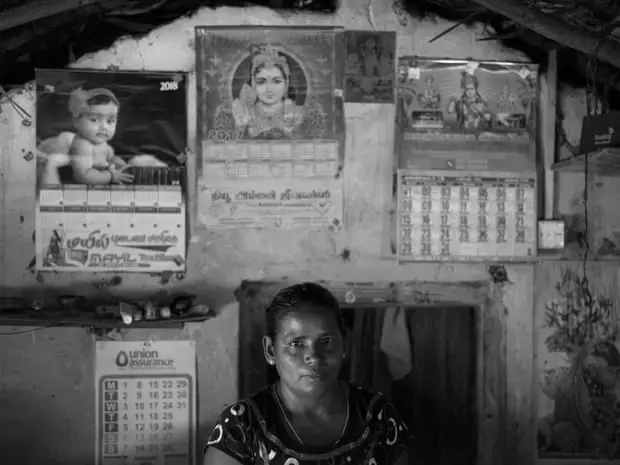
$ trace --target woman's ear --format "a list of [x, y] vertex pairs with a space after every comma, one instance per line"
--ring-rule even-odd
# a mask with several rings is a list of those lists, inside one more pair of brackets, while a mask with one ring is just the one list
[[275, 365], [275, 353], [274, 346], [272, 338], [268, 336], [263, 336], [263, 345], [264, 355], [266, 362], [270, 365]]

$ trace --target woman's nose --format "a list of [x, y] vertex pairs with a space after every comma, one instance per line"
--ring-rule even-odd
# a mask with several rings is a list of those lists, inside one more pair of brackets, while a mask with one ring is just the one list
[[309, 347], [304, 355], [304, 359], [305, 363], [311, 366], [316, 364], [320, 362], [322, 357], [320, 353], [316, 351], [316, 349], [312, 347]]
[[311, 353], [310, 354], [306, 354], [304, 358], [304, 362], [309, 366], [313, 366], [317, 364], [319, 360], [315, 353]]

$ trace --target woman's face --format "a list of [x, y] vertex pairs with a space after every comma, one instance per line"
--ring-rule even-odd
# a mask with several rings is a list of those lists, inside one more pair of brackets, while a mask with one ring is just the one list
[[272, 360], [280, 376], [281, 381], [292, 391], [302, 394], [317, 394], [332, 385], [337, 380], [344, 357], [345, 351], [345, 343], [343, 335], [334, 313], [329, 310], [313, 306], [304, 305], [283, 315], [279, 320], [275, 340], [265, 337], [265, 354], [268, 361]]
[[256, 71], [253, 81], [256, 94], [259, 100], [266, 105], [273, 105], [281, 101], [287, 93], [287, 81], [282, 71], [276, 66], [263, 66]]

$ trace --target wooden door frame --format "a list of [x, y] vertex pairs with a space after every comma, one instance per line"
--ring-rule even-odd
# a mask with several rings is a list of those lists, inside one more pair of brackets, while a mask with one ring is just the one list
[[[319, 282], [334, 293], [343, 306], [358, 308], [375, 308], [429, 306], [444, 306], [467, 307], [475, 309], [477, 342], [476, 353], [476, 369], [477, 433], [478, 437], [476, 465], [491, 465], [504, 464], [511, 461], [506, 454], [507, 413], [506, 316], [503, 287], [489, 280], [464, 282], [412, 282], [402, 281], [382, 283]], [[265, 323], [264, 310], [277, 291], [293, 283], [286, 281], [243, 281], [235, 293], [240, 304], [238, 382], [239, 396], [243, 398], [266, 385], [267, 374], [261, 342]]]

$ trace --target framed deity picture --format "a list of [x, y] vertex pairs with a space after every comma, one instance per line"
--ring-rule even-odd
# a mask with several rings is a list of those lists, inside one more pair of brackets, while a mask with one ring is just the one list
[[240, 26], [236, 27], [197, 27], [197, 70], [199, 85], [199, 138], [203, 141], [285, 140], [292, 141], [336, 140], [339, 136], [342, 109], [341, 100], [335, 94], [342, 89], [342, 72], [336, 61], [338, 44], [342, 47], [342, 35], [339, 28], [273, 27]]
[[345, 101], [352, 103], [394, 103], [395, 81], [396, 32], [392, 31], [345, 31], [346, 47], [345, 92]]
[[[324, 190], [329, 190], [331, 198], [341, 199], [342, 182], [333, 183], [342, 166], [344, 134], [343, 109], [343, 71], [344, 36], [342, 28], [326, 27], [264, 27], [250, 26], [220, 27], [196, 27], [196, 41], [199, 167], [198, 205], [201, 222], [210, 228], [228, 227], [306, 227], [311, 224], [319, 228], [334, 228], [342, 225], [342, 207], [339, 201], [329, 201], [329, 208], [325, 208]], [[247, 197], [239, 192], [253, 192], [261, 185], [268, 185], [270, 190], [288, 192], [275, 203], [273, 198]]]
[[399, 169], [437, 169], [482, 170], [532, 173], [536, 168], [535, 158], [536, 148], [536, 110], [538, 106], [538, 65], [532, 63], [423, 58], [403, 56], [399, 58], [397, 80], [398, 84], [397, 118], [399, 153]]

